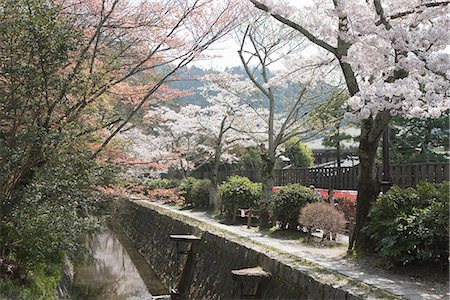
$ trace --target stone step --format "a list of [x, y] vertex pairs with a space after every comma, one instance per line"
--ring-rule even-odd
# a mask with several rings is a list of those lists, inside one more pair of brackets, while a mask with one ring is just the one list
[[201, 239], [201, 238], [194, 235], [170, 235], [170, 238], [175, 241], [178, 242], [191, 242], [200, 241]]
[[231, 272], [234, 278], [239, 279], [247, 279], [256, 278], [263, 279], [268, 278], [272, 275], [268, 272], [264, 271], [261, 267], [257, 266], [257, 267], [248, 268], [236, 270], [232, 270]]

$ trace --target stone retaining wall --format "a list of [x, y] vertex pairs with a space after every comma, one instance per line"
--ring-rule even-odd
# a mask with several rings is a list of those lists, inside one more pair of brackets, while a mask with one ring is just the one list
[[190, 299], [233, 299], [233, 290], [234, 286], [230, 270], [258, 266], [272, 274], [265, 293], [264, 299], [362, 299], [367, 297], [376, 298], [386, 298], [386, 295], [363, 284], [353, 282], [347, 278], [317, 267], [306, 262], [287, 257], [273, 250], [219, 230], [215, 228], [209, 228], [203, 223], [180, 215], [143, 201], [134, 201], [120, 200], [113, 211], [113, 217], [132, 240], [139, 251], [168, 286], [175, 287], [178, 281], [185, 258], [177, 254], [175, 243], [170, 240], [169, 234], [193, 234], [202, 237], [190, 292]]

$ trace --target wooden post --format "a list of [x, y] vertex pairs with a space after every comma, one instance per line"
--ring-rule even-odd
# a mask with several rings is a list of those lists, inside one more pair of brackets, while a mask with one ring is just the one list
[[[353, 239], [353, 237], [355, 226], [355, 220], [352, 218], [350, 218], [349, 223], [349, 241], [350, 243]], [[347, 252], [350, 254], [351, 254], [354, 252], [350, 249], [349, 248]]]
[[386, 127], [383, 133], [382, 155], [382, 176], [381, 185], [382, 191], [384, 194], [388, 191], [392, 184], [391, 180], [390, 169], [389, 143], [389, 126], [386, 126]]
[[250, 207], [247, 212], [247, 228], [249, 229], [251, 228], [250, 224], [251, 226], [252, 216], [252, 208]]
[[[264, 295], [265, 289], [267, 286], [267, 282], [271, 276], [271, 274], [265, 271], [260, 267], [252, 267], [254, 268], [249, 268], [231, 271], [233, 279], [239, 286], [239, 299], [262, 299]], [[249, 285], [253, 285], [254, 292], [249, 294], [245, 291], [253, 288]], [[232, 296], [237, 296], [236, 294]], [[247, 287], [244, 285], [248, 285]]]
[[177, 290], [171, 292], [171, 300], [187, 300], [188, 298], [191, 283], [195, 266], [196, 259], [196, 255], [198, 251], [198, 246], [201, 239], [193, 235], [170, 235], [170, 238], [174, 241], [178, 243], [185, 243], [190, 244], [190, 249], [186, 252], [179, 252], [179, 254], [187, 254], [186, 262], [181, 275]]

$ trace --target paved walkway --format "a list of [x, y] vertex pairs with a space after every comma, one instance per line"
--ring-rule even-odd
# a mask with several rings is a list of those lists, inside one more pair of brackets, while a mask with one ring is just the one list
[[[258, 232], [254, 229], [247, 229], [245, 225], [228, 225], [220, 223], [205, 212], [200, 212], [188, 210], [181, 210], [175, 206], [164, 205], [149, 201], [145, 201], [154, 205], [208, 224], [230, 232], [236, 235], [244, 237], [251, 241], [277, 249], [277, 250], [297, 257], [306, 260], [324, 268], [328, 269], [378, 288], [385, 290], [400, 297], [413, 300], [424, 299], [450, 299], [450, 293], [441, 290], [421, 283], [404, 280], [395, 280], [373, 274], [368, 273], [344, 257], [346, 251], [346, 247], [321, 248], [309, 246], [293, 240], [285, 240], [270, 237], [263, 233]], [[131, 197], [136, 200], [139, 198]]]

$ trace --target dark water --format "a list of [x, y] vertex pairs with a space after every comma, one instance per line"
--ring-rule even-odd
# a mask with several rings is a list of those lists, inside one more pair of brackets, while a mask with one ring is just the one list
[[105, 229], [104, 231], [88, 238], [87, 243], [88, 256], [85, 262], [75, 266], [75, 275], [74, 284], [72, 290], [72, 299], [118, 300], [127, 299], [133, 300], [148, 299], [156, 299], [151, 295], [155, 296], [167, 294], [168, 289], [164, 287], [151, 268], [140, 255], [131, 245], [129, 240], [123, 233], [118, 230]]

